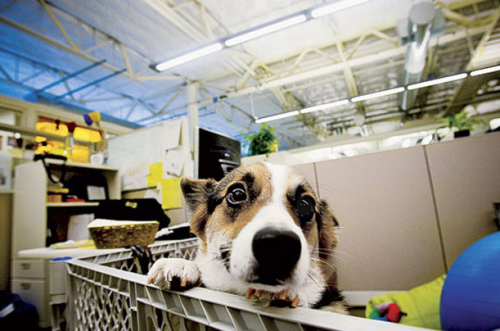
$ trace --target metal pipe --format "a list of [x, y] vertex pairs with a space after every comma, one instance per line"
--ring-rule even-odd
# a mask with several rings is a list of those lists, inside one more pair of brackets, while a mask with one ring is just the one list
[[[422, 81], [423, 72], [426, 62], [426, 56], [431, 34], [432, 25], [435, 15], [435, 9], [431, 3], [419, 3], [411, 7], [408, 27], [410, 36], [412, 41], [407, 46], [404, 77], [404, 84], [405, 86]], [[411, 91], [405, 90], [401, 97], [401, 108], [405, 111], [414, 107], [418, 91], [414, 90]]]

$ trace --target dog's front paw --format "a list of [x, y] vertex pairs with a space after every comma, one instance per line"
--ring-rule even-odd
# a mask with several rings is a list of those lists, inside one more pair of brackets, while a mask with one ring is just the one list
[[245, 298], [261, 303], [265, 306], [290, 307], [295, 308], [302, 304], [303, 302], [298, 294], [295, 293], [286, 289], [276, 293], [262, 290], [258, 290], [251, 288], [247, 290]]
[[191, 287], [200, 285], [200, 272], [195, 262], [183, 259], [173, 258], [164, 258], [155, 262], [148, 274], [147, 283], [156, 285], [165, 290], [183, 290]]

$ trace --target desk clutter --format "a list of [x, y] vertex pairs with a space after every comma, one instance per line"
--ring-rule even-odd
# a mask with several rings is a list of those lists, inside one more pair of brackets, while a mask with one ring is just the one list
[[101, 249], [118, 248], [136, 245], [146, 246], [152, 244], [155, 240], [155, 235], [158, 230], [159, 222], [155, 221], [117, 221], [102, 219], [96, 219], [87, 226], [96, 248]]
[[[151, 198], [144, 199], [108, 200], [96, 201], [96, 206], [69, 209], [65, 212], [57, 208], [57, 212], [49, 217], [47, 241], [47, 246], [57, 248], [71, 246], [78, 248], [80, 244], [84, 247], [94, 246], [100, 249], [125, 247], [133, 245], [147, 245], [154, 242], [159, 229], [164, 229], [169, 226], [170, 220], [156, 200]], [[89, 244], [90, 238], [94, 242]]]

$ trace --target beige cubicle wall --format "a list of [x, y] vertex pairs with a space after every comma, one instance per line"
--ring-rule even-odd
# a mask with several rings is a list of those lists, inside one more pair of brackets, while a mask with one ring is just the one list
[[446, 272], [443, 259], [437, 222], [423, 147], [415, 147], [317, 163], [316, 168], [320, 196], [329, 202], [340, 223], [339, 243], [336, 263], [339, 275], [339, 286], [344, 290], [364, 290], [368, 291], [403, 290], [425, 283]]
[[316, 177], [316, 173], [315, 164], [311, 163], [307, 164], [299, 165], [293, 167], [295, 172], [305, 177], [305, 178], [313, 188], [315, 192], [319, 195]]
[[435, 196], [439, 221], [441, 225], [444, 250], [448, 267], [450, 267], [459, 255], [472, 243], [497, 230], [493, 220], [494, 216], [492, 203], [500, 201], [500, 132], [486, 135], [473, 137], [432, 145], [426, 147], [429, 165]]
[[348, 291], [373, 291], [406, 290], [430, 281], [446, 272], [457, 257], [475, 241], [496, 231], [492, 203], [500, 201], [500, 132], [486, 135], [459, 139], [450, 142], [377, 153], [293, 167], [317, 187], [319, 196], [329, 202], [340, 223], [338, 247], [336, 265], [339, 272], [339, 287]]

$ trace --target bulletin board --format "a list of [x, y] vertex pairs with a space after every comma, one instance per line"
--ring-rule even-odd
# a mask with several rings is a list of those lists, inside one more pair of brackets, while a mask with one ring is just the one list
[[162, 173], [162, 178], [186, 176], [192, 176], [192, 164], [189, 143], [189, 138], [188, 121], [186, 117], [182, 117], [171, 121], [166, 121], [154, 126], [139, 129], [127, 134], [110, 139], [108, 145], [108, 165], [119, 169], [122, 177], [122, 191], [152, 188], [147, 179], [150, 174], [150, 166], [161, 162], [163, 166]]

